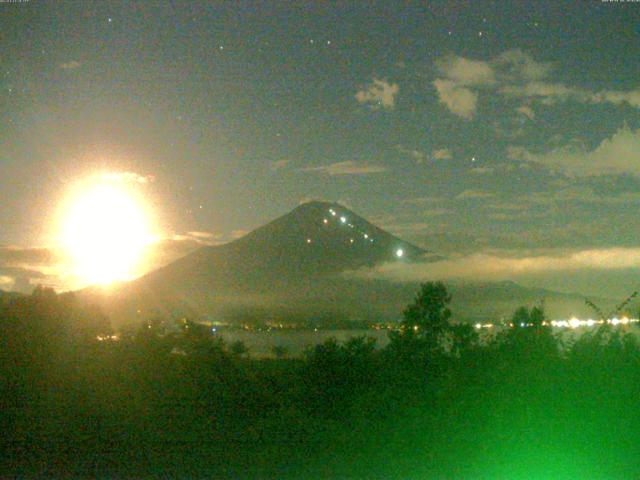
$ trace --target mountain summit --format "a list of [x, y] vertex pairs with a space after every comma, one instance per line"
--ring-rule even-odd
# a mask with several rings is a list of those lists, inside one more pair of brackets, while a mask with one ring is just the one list
[[203, 247], [187, 256], [143, 277], [140, 281], [145, 282], [167, 281], [176, 284], [200, 288], [225, 288], [233, 286], [255, 286], [268, 281], [290, 281], [353, 270], [392, 261], [411, 262], [425, 257], [427, 251], [400, 239], [377, 227], [338, 203], [313, 201], [301, 205], [290, 212], [238, 239], [224, 245]]

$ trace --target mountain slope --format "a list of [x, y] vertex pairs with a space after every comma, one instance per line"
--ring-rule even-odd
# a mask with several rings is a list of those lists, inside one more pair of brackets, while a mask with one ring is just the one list
[[242, 238], [221, 246], [204, 247], [181, 259], [149, 274], [136, 282], [158, 285], [168, 282], [200, 289], [221, 290], [235, 289], [250, 290], [261, 289], [268, 282], [287, 283], [329, 274], [334, 274], [391, 261], [410, 262], [426, 258], [428, 252], [396, 237], [375, 226], [338, 203], [310, 202], [299, 206], [289, 213], [253, 231]]

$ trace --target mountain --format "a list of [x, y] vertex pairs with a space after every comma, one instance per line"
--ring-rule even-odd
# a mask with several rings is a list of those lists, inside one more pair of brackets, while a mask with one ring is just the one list
[[[434, 262], [442, 258], [425, 249], [402, 240], [372, 224], [340, 204], [315, 201], [303, 204], [290, 212], [238, 239], [223, 245], [207, 246], [119, 288], [99, 300], [115, 321], [159, 313], [166, 316], [187, 316], [209, 320], [230, 321], [266, 320], [283, 321], [336, 318], [351, 320], [385, 321], [399, 318], [404, 307], [413, 299], [419, 283], [395, 283], [387, 280], [354, 278], [343, 273], [389, 262]], [[563, 315], [584, 313], [584, 302], [581, 296], [526, 288], [510, 282], [452, 285], [454, 311], [460, 313], [466, 320], [495, 319], [510, 315], [517, 306], [545, 299], [547, 306]]]
[[243, 237], [224, 245], [205, 247], [181, 259], [142, 278], [140, 282], [156, 284], [168, 282], [173, 284], [177, 282], [197, 288], [236, 289], [257, 289], [267, 281], [294, 281], [368, 267], [388, 261], [415, 261], [428, 257], [427, 251], [400, 239], [375, 226], [348, 209], [336, 203], [310, 202], [299, 206], [289, 213], [255, 230]]

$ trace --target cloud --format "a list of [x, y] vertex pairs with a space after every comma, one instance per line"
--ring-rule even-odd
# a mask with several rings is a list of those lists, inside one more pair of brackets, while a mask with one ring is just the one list
[[415, 149], [410, 149], [406, 148], [402, 145], [396, 145], [396, 149], [401, 153], [410, 157], [415, 160], [416, 164], [421, 164], [428, 158], [435, 160], [447, 160], [452, 158], [452, 155], [449, 149], [446, 148], [436, 149], [431, 152], [431, 156], [429, 157], [423, 152], [419, 150]]
[[367, 104], [373, 109], [393, 109], [395, 105], [395, 98], [399, 91], [399, 86], [395, 83], [389, 83], [385, 81], [374, 78], [372, 83], [365, 89], [358, 91], [355, 96], [357, 101], [362, 104]]
[[403, 199], [400, 203], [411, 205], [431, 205], [445, 202], [449, 199], [443, 196], [437, 196], [426, 196], [418, 197]]
[[[59, 275], [59, 267], [60, 257], [51, 249], [37, 247], [27, 248], [12, 246], [0, 246], [0, 276], [5, 278], [5, 286], [0, 285], [0, 288], [10, 289], [26, 293], [30, 293], [33, 285], [40, 283], [49, 285], [55, 283], [54, 279]], [[11, 278], [10, 283], [6, 279]]]
[[507, 97], [519, 97], [524, 98], [537, 99], [546, 105], [552, 105], [559, 102], [572, 101], [595, 104], [608, 103], [618, 106], [626, 103], [635, 108], [640, 108], [640, 90], [623, 91], [607, 90], [596, 92], [581, 88], [568, 86], [561, 83], [553, 83], [536, 81], [523, 84], [511, 84], [502, 86], [499, 91]]
[[233, 230], [230, 235], [233, 240], [243, 237], [249, 233], [250, 233], [250, 231], [245, 229], [236, 229], [238, 230]]
[[488, 254], [477, 254], [427, 263], [412, 263], [393, 262], [384, 264], [376, 268], [359, 270], [353, 275], [368, 277], [380, 277], [395, 281], [404, 282], [463, 279], [472, 280], [505, 280], [519, 276], [551, 272], [574, 272], [580, 270], [618, 270], [634, 268], [640, 268], [640, 248], [611, 248], [607, 249], [590, 249], [554, 255], [547, 254], [521, 257], [512, 257]]
[[81, 63], [75, 60], [73, 60], [68, 62], [62, 63], [58, 66], [64, 70], [71, 70], [79, 68], [81, 65]]
[[25, 248], [14, 246], [0, 246], [0, 265], [32, 264], [39, 265], [48, 265], [57, 260], [57, 257], [50, 249], [37, 247]]
[[289, 160], [279, 160], [271, 163], [271, 168], [274, 172], [275, 171], [285, 168], [291, 161]]
[[436, 61], [435, 66], [441, 78], [437, 78], [433, 83], [437, 91], [440, 102], [446, 105], [452, 113], [468, 120], [472, 119], [476, 111], [478, 97], [477, 88], [494, 88], [506, 82], [544, 78], [551, 71], [551, 65], [535, 62], [532, 57], [519, 50], [511, 50], [505, 52], [495, 59], [490, 61], [485, 61], [469, 59], [463, 57], [450, 55]]
[[448, 56], [436, 61], [436, 66], [440, 73], [449, 80], [459, 86], [468, 86], [493, 85], [496, 81], [494, 70], [488, 62], [472, 60], [457, 56]]
[[144, 184], [149, 183], [154, 181], [154, 176], [150, 175], [142, 175], [132, 172], [111, 172], [107, 173], [100, 174], [101, 179], [106, 181], [128, 183], [135, 183]]
[[553, 69], [552, 63], [544, 63], [535, 61], [532, 56], [519, 49], [514, 49], [504, 52], [495, 59], [493, 63], [500, 71], [501, 80], [506, 81], [519, 81], [517, 80], [532, 81], [539, 80], [547, 77]]
[[521, 84], [514, 84], [504, 85], [499, 91], [506, 96], [511, 97], [516, 97], [537, 98], [542, 99], [544, 104], [552, 104], [558, 101], [565, 101], [571, 99], [584, 102], [589, 101], [592, 96], [590, 92], [582, 89], [569, 87], [560, 83], [553, 83], [538, 81]]
[[637, 90], [624, 92], [616, 91], [604, 91], [595, 95], [595, 102], [597, 103], [608, 102], [617, 105], [624, 103], [636, 108], [640, 108], [640, 89]]
[[475, 167], [470, 170], [471, 173], [477, 175], [491, 174], [495, 172], [495, 168], [493, 167]]
[[510, 158], [542, 165], [552, 170], [558, 171], [572, 177], [631, 174], [636, 176], [640, 175], [640, 129], [633, 131], [625, 126], [617, 131], [611, 138], [606, 138], [594, 150], [587, 150], [583, 144], [570, 144], [556, 148], [546, 153], [538, 154], [531, 153], [522, 147], [508, 147], [507, 154]]
[[437, 149], [432, 151], [432, 157], [437, 160], [447, 160], [452, 158], [452, 156], [450, 150], [446, 148], [441, 148], [443, 149]]
[[426, 154], [419, 150], [415, 149], [411, 149], [407, 148], [400, 144], [395, 147], [401, 154], [406, 155], [412, 158], [418, 164], [422, 164], [427, 157]]
[[440, 102], [446, 105], [450, 112], [463, 118], [468, 120], [472, 119], [476, 111], [478, 96], [476, 93], [467, 88], [460, 87], [454, 82], [450, 80], [436, 79], [433, 84], [438, 94]]
[[[625, 104], [640, 109], [640, 89], [627, 91], [605, 90], [599, 92], [551, 81], [549, 77], [553, 73], [554, 64], [545, 62], [538, 62], [530, 55], [519, 49], [506, 51], [492, 59], [485, 61], [450, 55], [434, 61], [438, 76], [433, 83], [441, 103], [445, 104], [452, 113], [468, 120], [474, 118], [480, 90], [495, 92], [506, 99], [522, 98], [531, 101], [538, 101], [544, 105], [552, 105], [559, 102], [572, 101], [595, 104], [607, 103], [618, 106]], [[517, 112], [532, 120], [535, 116], [532, 108], [526, 105], [518, 108]]]
[[489, 198], [494, 196], [493, 193], [482, 190], [467, 189], [469, 190], [465, 190], [456, 196], [455, 198], [459, 200]]
[[187, 232], [187, 236], [195, 238], [198, 239], [207, 240], [211, 240], [215, 239], [220, 238], [220, 235], [215, 234], [211, 232], [201, 231], [189, 231], [191, 232]]
[[347, 161], [339, 162], [324, 166], [303, 168], [301, 171], [308, 172], [317, 172], [327, 174], [332, 176], [341, 175], [361, 175], [375, 173], [381, 173], [387, 171], [385, 167], [378, 165], [374, 165], [363, 162]]
[[[416, 235], [430, 232], [434, 227], [433, 223], [421, 221], [419, 222], [405, 222], [395, 223], [391, 222], [379, 222], [384, 224], [385, 229], [392, 232], [397, 235]], [[452, 214], [451, 210], [444, 208], [430, 208], [430, 209], [420, 212], [420, 217], [425, 218], [429, 218], [438, 217]]]
[[25, 248], [10, 246], [0, 246], [0, 275], [10, 276], [15, 279], [22, 278], [42, 280], [59, 274], [59, 264], [61, 260], [60, 256], [50, 249], [40, 248]]

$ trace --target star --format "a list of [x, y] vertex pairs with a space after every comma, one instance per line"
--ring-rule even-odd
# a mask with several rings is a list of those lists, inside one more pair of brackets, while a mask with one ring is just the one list
[[112, 23], [112, 19], [110, 16], [108, 19], [108, 23]]

